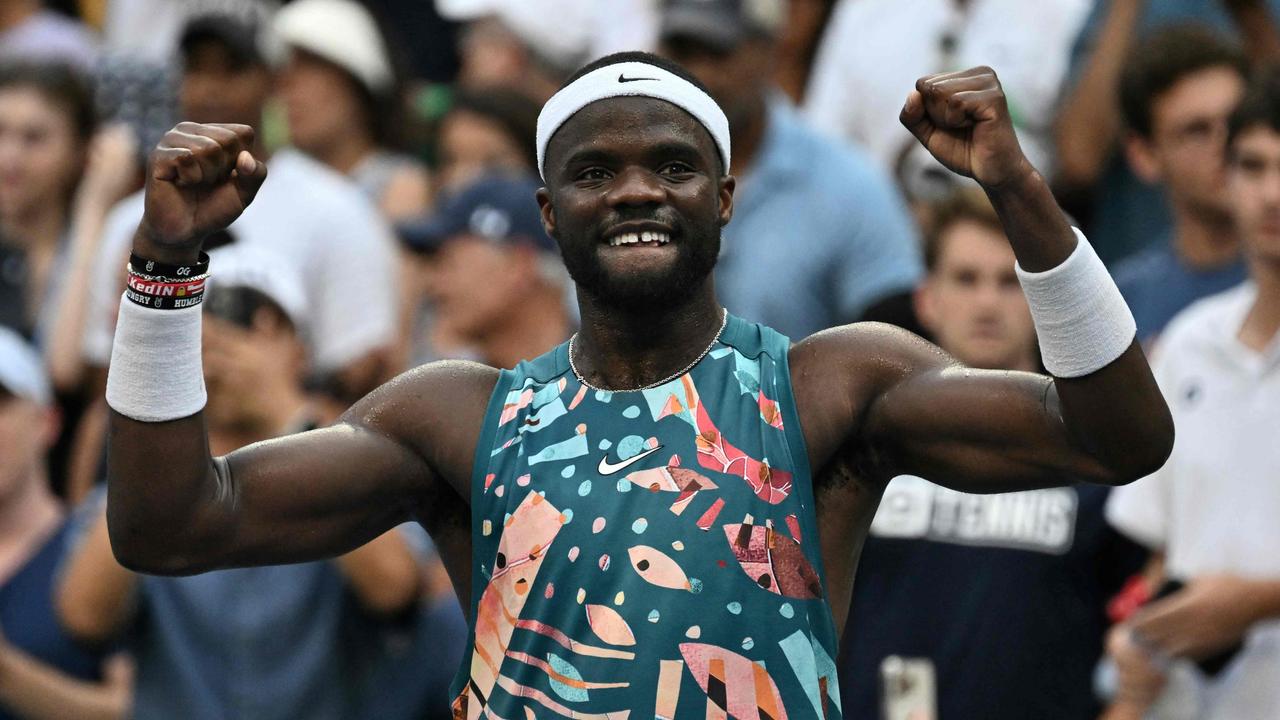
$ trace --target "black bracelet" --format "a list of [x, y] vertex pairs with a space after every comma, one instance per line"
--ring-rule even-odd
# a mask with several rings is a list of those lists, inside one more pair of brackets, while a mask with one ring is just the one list
[[127, 287], [124, 292], [125, 297], [135, 304], [153, 309], [168, 310], [184, 309], [200, 305], [203, 301], [204, 296], [203, 292], [183, 297], [167, 297], [153, 296], [137, 292]]
[[207, 253], [200, 251], [196, 264], [188, 265], [174, 265], [143, 258], [131, 252], [129, 261], [130, 269], [138, 274], [144, 274], [152, 278], [173, 282], [186, 280], [207, 273], [209, 268], [209, 257]]

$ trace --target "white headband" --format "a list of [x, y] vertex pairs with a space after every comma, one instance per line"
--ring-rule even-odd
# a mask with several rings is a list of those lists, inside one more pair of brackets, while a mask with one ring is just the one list
[[730, 164], [730, 138], [728, 121], [722, 110], [710, 96], [690, 82], [659, 67], [643, 62], [623, 62], [602, 67], [587, 73], [559, 91], [544, 105], [538, 119], [536, 140], [538, 169], [545, 181], [545, 157], [548, 144], [555, 132], [571, 117], [586, 106], [600, 100], [623, 96], [641, 96], [664, 100], [685, 110], [707, 129], [717, 146], [726, 171]]

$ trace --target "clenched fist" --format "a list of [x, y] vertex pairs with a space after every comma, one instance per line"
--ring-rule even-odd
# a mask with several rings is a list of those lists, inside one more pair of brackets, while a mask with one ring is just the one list
[[975, 179], [985, 187], [995, 188], [1033, 171], [1017, 141], [1002, 88], [994, 71], [986, 66], [967, 70], [931, 75], [919, 79], [900, 113], [900, 121], [943, 165], [954, 172]]
[[189, 263], [195, 259], [205, 237], [230, 225], [250, 204], [267, 176], [266, 164], [253, 156], [254, 131], [250, 126], [233, 124], [201, 124], [184, 122], [169, 131], [151, 154], [147, 169], [144, 216], [135, 241], [135, 253], [164, 262]]

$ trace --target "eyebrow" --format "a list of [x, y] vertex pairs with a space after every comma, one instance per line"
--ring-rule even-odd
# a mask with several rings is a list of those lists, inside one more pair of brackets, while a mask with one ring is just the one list
[[[702, 154], [699, 148], [692, 143], [676, 140], [660, 141], [649, 147], [645, 148], [643, 152], [646, 159], [663, 158], [686, 160], [702, 160]], [[596, 146], [583, 148], [573, 152], [563, 162], [565, 167], [589, 163], [604, 163], [617, 162], [619, 158], [619, 153], [613, 150]]]

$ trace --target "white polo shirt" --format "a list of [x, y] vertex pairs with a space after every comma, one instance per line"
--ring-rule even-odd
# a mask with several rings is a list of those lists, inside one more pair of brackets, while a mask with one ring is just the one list
[[[1256, 287], [1247, 282], [1230, 291], [1201, 300], [1176, 317], [1163, 334], [1152, 358], [1153, 372], [1172, 410], [1177, 435], [1171, 456], [1162, 470], [1112, 493], [1106, 515], [1115, 527], [1142, 543], [1165, 552], [1167, 575], [1184, 580], [1207, 574], [1228, 574], [1280, 580], [1280, 335], [1261, 354], [1246, 347], [1236, 337], [1256, 296]], [[1261, 623], [1250, 633], [1244, 652], [1213, 681], [1184, 670], [1173, 674], [1170, 692], [1189, 693], [1198, 699], [1198, 718], [1280, 718], [1280, 622]]]
[[[293, 264], [293, 270], [301, 276], [306, 294], [303, 334], [307, 342], [312, 370], [321, 373], [334, 372], [374, 350], [392, 345], [397, 328], [397, 247], [390, 227], [358, 187], [344, 177], [295, 150], [281, 150], [268, 159], [269, 175], [252, 204], [228, 229], [236, 244], [259, 248]], [[86, 322], [84, 354], [90, 365], [101, 367], [108, 365], [131, 241], [143, 214], [143, 194], [139, 192], [117, 205], [108, 218], [94, 276]], [[211, 252], [210, 272], [216, 276], [218, 251]]]
[[1062, 81], [1068, 69], [1070, 49], [1092, 6], [1091, 0], [971, 0], [963, 6], [954, 0], [841, 0], [824, 34], [806, 92], [803, 111], [820, 129], [863, 145], [888, 172], [894, 175], [901, 155], [908, 147], [915, 151], [915, 140], [899, 121], [899, 113], [918, 77], [988, 64], [1001, 79], [1022, 145], [1030, 160], [1047, 176], [1052, 173], [1052, 130]]

